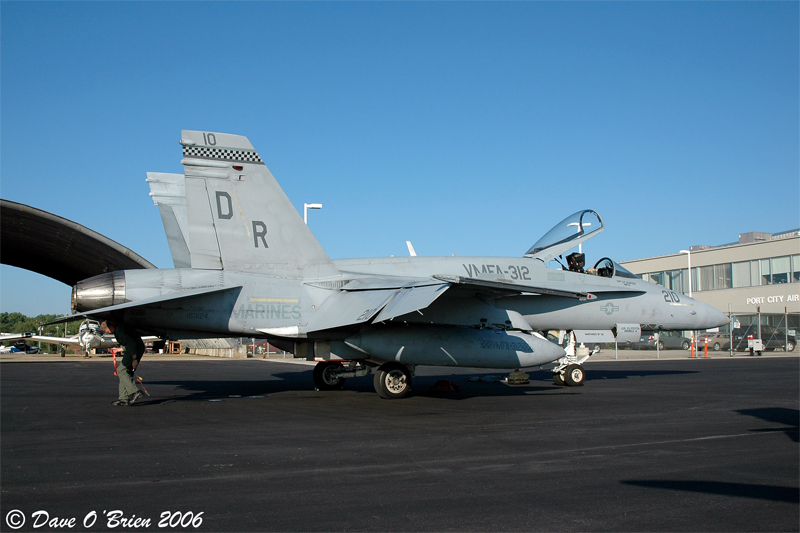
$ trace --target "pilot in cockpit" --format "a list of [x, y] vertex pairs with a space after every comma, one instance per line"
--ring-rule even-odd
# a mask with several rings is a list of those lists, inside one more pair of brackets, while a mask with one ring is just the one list
[[575, 272], [584, 273], [585, 259], [585, 254], [576, 252], [567, 256], [566, 258], [569, 270]]

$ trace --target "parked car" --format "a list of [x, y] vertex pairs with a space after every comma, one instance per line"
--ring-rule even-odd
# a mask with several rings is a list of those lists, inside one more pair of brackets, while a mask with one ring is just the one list
[[[707, 335], [709, 350], [717, 351], [730, 349], [730, 334], [726, 333], [715, 333]], [[697, 349], [703, 349], [706, 341], [706, 334], [700, 333], [697, 338]]]
[[[794, 351], [796, 344], [796, 340], [794, 336], [789, 335], [788, 340], [785, 331], [769, 326], [761, 326], [761, 337], [763, 344], [764, 350], [774, 350], [777, 348], [783, 349], [788, 352]], [[758, 338], [758, 325], [750, 325], [745, 327], [735, 328], [733, 331], [733, 347], [734, 351], [749, 351], [748, 344], [748, 339], [752, 336], [753, 339]]]
[[[682, 349], [687, 350], [690, 346], [690, 339], [683, 337], [679, 331], [659, 331], [658, 349]], [[630, 345], [632, 349], [656, 349], [656, 331], [642, 330], [639, 343]]]

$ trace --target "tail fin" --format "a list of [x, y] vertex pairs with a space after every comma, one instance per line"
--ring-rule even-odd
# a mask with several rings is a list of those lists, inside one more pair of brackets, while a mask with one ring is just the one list
[[227, 134], [192, 131], [182, 131], [183, 157], [191, 264], [192, 268], [226, 269], [259, 272], [270, 275], [296, 277], [326, 277], [338, 275], [338, 270], [322, 248], [246, 137]]
[[191, 267], [190, 248], [188, 238], [188, 220], [184, 179], [183, 174], [153, 173], [147, 172], [147, 181], [149, 185], [153, 201], [159, 208], [173, 261], [175, 268], [186, 268]]

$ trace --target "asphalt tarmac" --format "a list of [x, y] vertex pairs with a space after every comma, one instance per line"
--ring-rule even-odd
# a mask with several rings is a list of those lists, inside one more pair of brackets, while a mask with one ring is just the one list
[[[798, 419], [798, 356], [589, 362], [583, 388], [555, 387], [547, 371], [532, 372], [529, 386], [464, 381], [466, 377], [495, 374], [484, 370], [419, 368], [411, 397], [400, 401], [381, 400], [373, 390], [372, 376], [349, 380], [345, 391], [314, 392], [310, 366], [265, 360], [144, 360], [139, 370], [152, 397], [128, 407], [112, 407], [118, 387], [110, 362], [99, 360], [0, 364], [0, 530], [5, 531], [81, 531], [185, 530], [206, 531], [800, 531]], [[440, 378], [459, 384], [460, 392], [428, 392]]]

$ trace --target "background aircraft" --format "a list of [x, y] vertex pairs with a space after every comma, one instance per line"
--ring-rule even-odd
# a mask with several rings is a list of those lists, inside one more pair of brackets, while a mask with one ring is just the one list
[[641, 323], [652, 329], [705, 329], [727, 323], [726, 317], [712, 307], [638, 278], [606, 257], [585, 272], [547, 268], [547, 264], [604, 229], [601, 217], [592, 210], [579, 211], [562, 221], [520, 257], [403, 257], [330, 260], [248, 140], [241, 136], [208, 132], [182, 131], [184, 174], [148, 174], [154, 199], [161, 213], [177, 269], [108, 272], [79, 282], [73, 287], [72, 308], [79, 316], [110, 317], [166, 339], [232, 336], [264, 338], [299, 357], [322, 361], [315, 367], [314, 380], [319, 389], [341, 388], [346, 378], [375, 373], [375, 389], [383, 398], [399, 398], [408, 395], [416, 364], [514, 369], [556, 362], [554, 381], [579, 386], [585, 376], [579, 360], [537, 332], [548, 330], [608, 330], [619, 338], [639, 336]]
[[[101, 329], [98, 322], [93, 320], [86, 320], [80, 325], [78, 334], [68, 337], [47, 336], [37, 335], [32, 333], [14, 334], [4, 334], [0, 337], [0, 341], [23, 339], [28, 339], [35, 342], [43, 342], [53, 344], [66, 345], [82, 349], [88, 357], [90, 350], [101, 348], [107, 348], [119, 346], [119, 344], [113, 336], [104, 334]], [[159, 337], [153, 336], [142, 337], [144, 342], [149, 342], [160, 341]], [[35, 348], [37, 352], [26, 352], [29, 353], [38, 353], [39, 348]], [[4, 352], [0, 351], [0, 353], [10, 353]]]

